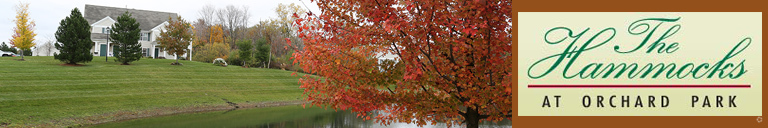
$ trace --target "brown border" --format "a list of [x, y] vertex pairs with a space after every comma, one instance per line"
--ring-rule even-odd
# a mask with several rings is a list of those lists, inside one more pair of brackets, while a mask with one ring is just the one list
[[[720, 0], [716, 1], [700, 0], [619, 0], [560, 0], [556, 1], [544, 0], [512, 0], [514, 27], [513, 35], [517, 34], [517, 12], [766, 12], [768, 9], [768, 0]], [[613, 128], [618, 127], [641, 127], [645, 128], [652, 127], [703, 127], [764, 128], [768, 127], [768, 122], [765, 121], [758, 123], [756, 116], [732, 116], [728, 117], [722, 116], [665, 116], [622, 116], [618, 117], [600, 116], [561, 116], [557, 117], [529, 116], [522, 117], [515, 115], [512, 120], [513, 127], [605, 127]], [[514, 98], [515, 108], [512, 110], [517, 110], [517, 97]], [[513, 43], [517, 43], [516, 36]], [[767, 115], [764, 110], [762, 115]], [[763, 72], [763, 78], [765, 78], [765, 72]], [[764, 50], [766, 45], [762, 45]], [[765, 37], [765, 31], [762, 36]], [[762, 106], [765, 107], [765, 101]], [[513, 46], [517, 49], [517, 45]]]

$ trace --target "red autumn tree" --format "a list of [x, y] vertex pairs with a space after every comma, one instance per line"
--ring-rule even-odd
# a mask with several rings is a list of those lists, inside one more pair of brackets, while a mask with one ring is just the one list
[[[480, 120], [497, 121], [510, 118], [513, 113], [513, 98], [515, 58], [512, 41], [512, 6], [510, 0], [437, 0], [433, 1], [411, 0], [376, 0], [372, 1], [352, 0], [315, 0], [321, 11], [319, 15], [310, 14], [299, 19], [294, 23], [299, 27], [298, 34], [304, 41], [304, 47], [294, 53], [295, 63], [300, 64], [303, 70], [321, 77], [305, 76], [300, 82], [308, 101], [317, 106], [326, 105], [335, 109], [350, 109], [361, 114], [365, 118], [375, 117], [381, 124], [388, 124], [393, 121], [415, 123], [421, 126], [429, 123], [445, 122], [449, 126], [459, 123], [464, 123], [469, 127], [478, 127]], [[397, 56], [393, 61], [378, 59], [387, 54]], [[378, 114], [365, 113], [377, 111]]]

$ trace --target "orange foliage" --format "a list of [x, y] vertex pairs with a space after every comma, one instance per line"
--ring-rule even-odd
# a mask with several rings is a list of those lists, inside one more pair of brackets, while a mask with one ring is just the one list
[[207, 43], [224, 43], [224, 35], [223, 30], [221, 26], [222, 25], [214, 25], [210, 27], [210, 31], [209, 42]]
[[[513, 113], [513, 96], [512, 88], [516, 88], [513, 75], [515, 55], [512, 42], [512, 6], [510, 0], [436, 0], [432, 1], [408, 0], [365, 2], [358, 0], [315, 0], [323, 15], [308, 14], [295, 22], [305, 46], [294, 53], [295, 63], [300, 64], [304, 70], [322, 77], [318, 78], [306, 75], [300, 82], [308, 101], [315, 105], [326, 105], [335, 109], [350, 109], [357, 112], [363, 112], [360, 116], [372, 117], [364, 112], [377, 111], [388, 113], [375, 115], [378, 122], [385, 124], [395, 121], [416, 123], [420, 126], [430, 123], [443, 122], [450, 126], [464, 121], [468, 127], [477, 127], [480, 120], [497, 121], [510, 118]], [[378, 58], [386, 54], [397, 56], [393, 61], [382, 61]]]

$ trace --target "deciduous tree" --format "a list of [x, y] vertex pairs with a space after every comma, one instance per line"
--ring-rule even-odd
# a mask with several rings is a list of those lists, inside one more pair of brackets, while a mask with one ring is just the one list
[[210, 36], [208, 37], [209, 41], [207, 42], [212, 43], [225, 43], [224, 40], [224, 32], [221, 26], [222, 25], [214, 25], [210, 27]]
[[36, 49], [39, 57], [43, 50], [46, 54], [43, 55], [47, 56], [51, 56], [51, 52], [52, 54], [54, 47], [55, 49], [54, 44], [55, 40], [47, 40], [49, 41], [45, 41], [43, 44], [39, 44]]
[[117, 18], [117, 23], [113, 24], [109, 37], [113, 40], [116, 47], [115, 51], [117, 51], [114, 56], [116, 57], [115, 61], [120, 62], [124, 65], [128, 65], [129, 62], [141, 60], [140, 59], [142, 55], [141, 46], [138, 41], [140, 38], [140, 28], [139, 30], [140, 23], [136, 22], [136, 21], [129, 12], [125, 12], [125, 13]]
[[[305, 47], [293, 55], [305, 71], [324, 77], [318, 78], [307, 75], [300, 82], [308, 101], [315, 105], [326, 105], [336, 109], [350, 109], [366, 117], [375, 117], [380, 123], [387, 124], [393, 121], [416, 123], [420, 126], [430, 123], [444, 122], [450, 126], [459, 123], [465, 123], [467, 127], [476, 128], [481, 120], [497, 121], [510, 118], [513, 113], [513, 89], [515, 85], [512, 29], [512, 6], [510, 0], [436, 0], [432, 1], [412, 0], [378, 0], [372, 1], [350, 0], [315, 0], [323, 15], [313, 15], [310, 11], [309, 16], [303, 17], [296, 22]], [[387, 54], [392, 54], [398, 56], [393, 60], [381, 60], [377, 58]], [[371, 115], [365, 112], [378, 111], [386, 114]]]
[[211, 30], [214, 28], [210, 28], [214, 25], [217, 24], [216, 17], [216, 7], [210, 4], [206, 4], [202, 9], [198, 11], [198, 17], [199, 17], [193, 24], [193, 29], [195, 30], [194, 35], [195, 40], [194, 47], [199, 47], [208, 44], [212, 43], [209, 38], [211, 35]]
[[203, 21], [199, 23], [201, 23], [206, 26], [212, 26], [213, 24], [217, 24], [217, 21], [215, 21], [217, 17], [216, 15], [217, 11], [216, 7], [215, 6], [210, 4], [206, 4], [202, 9], [198, 11], [199, 21]]
[[[175, 20], [169, 17], [168, 24], [164, 28], [164, 30], [161, 30], [160, 37], [157, 38], [160, 48], [166, 51], [177, 56], [183, 55], [186, 53], [186, 49], [190, 44], [192, 40], [192, 34], [191, 25], [179, 16]], [[181, 65], [178, 61], [178, 57], [175, 57], [176, 61], [173, 65]]]
[[[24, 60], [24, 55], [31, 54], [31, 49], [29, 49], [37, 44], [34, 43], [35, 39], [34, 38], [37, 34], [34, 32], [35, 22], [29, 18], [29, 3], [19, 3], [15, 8], [17, 16], [14, 20], [16, 26], [14, 28], [14, 33], [10, 42], [11, 45], [20, 49], [21, 53], [21, 60]], [[27, 54], [23, 53], [27, 50]]]
[[287, 37], [295, 34], [294, 32], [298, 29], [297, 27], [292, 25], [292, 23], [299, 17], [294, 17], [293, 14], [298, 14], [296, 15], [305, 14], [306, 10], [302, 9], [302, 7], [297, 5], [293, 3], [289, 4], [284, 4], [280, 3], [282, 4], [278, 4], [278, 6], [275, 10], [275, 14], [276, 13], [278, 17], [274, 22], [278, 24], [280, 29], [285, 36]]
[[55, 44], [55, 48], [59, 50], [60, 54], [54, 54], [54, 58], [68, 64], [75, 64], [85, 62], [89, 62], [93, 60], [93, 55], [90, 51], [94, 44], [94, 43], [91, 39], [91, 27], [83, 16], [81, 12], [76, 8], [71, 11], [71, 15], [65, 18], [66, 19], [61, 20], [60, 25], [57, 30], [55, 34], [56, 38], [59, 43]]
[[216, 18], [217, 16], [218, 21], [222, 26], [227, 35], [228, 41], [227, 43], [234, 48], [235, 42], [233, 42], [240, 39], [243, 37], [241, 34], [245, 33], [245, 29], [248, 25], [250, 17], [249, 8], [250, 7], [246, 6], [238, 7], [233, 5], [229, 5], [224, 8], [219, 9], [216, 13]]
[[192, 29], [196, 30], [193, 33], [193, 41], [194, 39], [193, 47], [195, 47], [195, 49], [198, 47], [202, 46], [209, 43], [210, 30], [210, 26], [205, 25], [208, 23], [206, 21], [202, 19], [199, 19], [193, 23]]

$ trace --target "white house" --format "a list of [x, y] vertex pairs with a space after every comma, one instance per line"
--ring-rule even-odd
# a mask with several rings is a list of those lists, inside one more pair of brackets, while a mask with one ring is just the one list
[[[132, 13], [132, 17], [140, 24], [141, 34], [140, 42], [143, 56], [147, 57], [158, 58], [175, 59], [176, 56], [168, 53], [159, 48], [156, 40], [160, 33], [168, 23], [169, 17], [174, 19], [178, 16], [176, 13], [141, 10], [122, 8], [91, 5], [86, 4], [84, 10], [84, 16], [92, 28], [91, 33], [91, 40], [96, 43], [91, 50], [94, 56], [112, 56], [114, 52], [112, 42], [108, 37], [109, 31], [112, 25], [116, 22], [116, 18], [120, 16], [126, 11]], [[178, 57], [186, 58], [191, 50], [191, 46], [188, 46], [187, 51], [187, 55], [182, 55]]]

